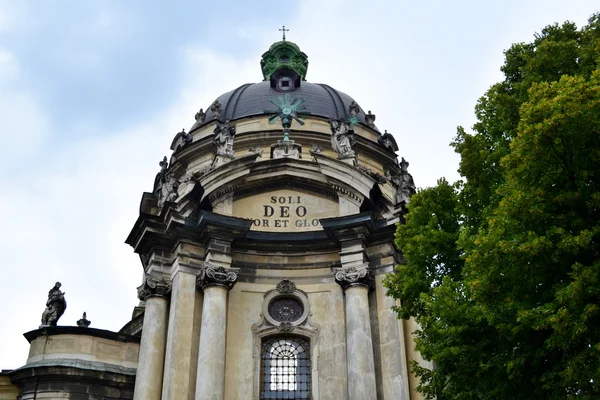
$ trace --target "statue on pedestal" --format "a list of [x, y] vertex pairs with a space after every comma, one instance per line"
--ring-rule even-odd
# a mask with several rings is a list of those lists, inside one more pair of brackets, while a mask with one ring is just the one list
[[58, 320], [63, 314], [66, 308], [66, 301], [64, 297], [65, 293], [60, 291], [61, 283], [57, 281], [53, 288], [49, 291], [45, 309], [42, 315], [41, 323], [40, 327], [52, 326], [56, 326]]

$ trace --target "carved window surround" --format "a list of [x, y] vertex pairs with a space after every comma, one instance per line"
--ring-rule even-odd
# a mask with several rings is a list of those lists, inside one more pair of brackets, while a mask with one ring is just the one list
[[259, 399], [261, 387], [260, 380], [262, 348], [263, 340], [269, 337], [283, 336], [284, 337], [297, 336], [309, 341], [310, 345], [311, 379], [311, 399], [318, 400], [318, 355], [319, 351], [318, 334], [321, 327], [311, 321], [310, 303], [307, 294], [303, 291], [297, 288], [291, 280], [283, 280], [273, 289], [265, 293], [260, 321], [252, 325], [254, 347], [253, 352], [254, 368], [253, 372], [254, 382], [253, 399]]

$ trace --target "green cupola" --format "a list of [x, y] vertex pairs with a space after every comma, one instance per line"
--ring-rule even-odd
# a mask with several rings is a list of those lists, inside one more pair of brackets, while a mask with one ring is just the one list
[[[265, 81], [272, 80], [275, 75], [282, 75], [280, 72], [288, 72], [283, 75], [295, 75], [303, 81], [306, 80], [306, 76], [308, 64], [308, 58], [295, 43], [288, 41], [284, 40], [276, 42], [270, 46], [269, 50], [262, 55], [261, 64], [262, 73]], [[288, 74], [292, 72], [295, 74]]]

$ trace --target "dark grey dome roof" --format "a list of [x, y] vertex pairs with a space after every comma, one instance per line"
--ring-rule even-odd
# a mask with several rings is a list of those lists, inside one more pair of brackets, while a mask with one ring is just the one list
[[[265, 115], [264, 110], [275, 110], [277, 108], [267, 100], [271, 99], [277, 102], [277, 98], [289, 94], [291, 98], [306, 98], [306, 112], [316, 116], [348, 120], [350, 116], [349, 107], [353, 100], [350, 96], [324, 84], [316, 84], [302, 81], [300, 86], [291, 91], [282, 92], [272, 88], [269, 81], [264, 81], [259, 83], [243, 85], [222, 95], [217, 99], [221, 105], [221, 120], [233, 120], [245, 117], [260, 115]], [[198, 120], [190, 130], [193, 130], [204, 124], [214, 120], [214, 116], [209, 107], [206, 111], [206, 117], [204, 121]], [[361, 107], [358, 117], [361, 124], [368, 125], [365, 119], [365, 112]], [[374, 125], [373, 129], [378, 130]]]

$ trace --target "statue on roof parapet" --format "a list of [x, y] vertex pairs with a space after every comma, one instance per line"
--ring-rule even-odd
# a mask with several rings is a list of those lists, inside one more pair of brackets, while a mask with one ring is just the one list
[[337, 152], [340, 159], [354, 157], [355, 154], [352, 148], [356, 140], [354, 134], [354, 132], [346, 121], [331, 118], [329, 121], [332, 133], [331, 142], [333, 150]]
[[395, 171], [388, 171], [386, 178], [391, 181], [396, 190], [395, 201], [397, 205], [405, 205], [408, 203], [411, 196], [416, 193], [416, 187], [412, 175], [407, 172], [409, 162], [402, 157], [401, 161], [399, 164], [399, 169]]
[[87, 319], [87, 317], [86, 312], [83, 312], [82, 318], [77, 321], [77, 326], [82, 327], [86, 327], [87, 329], [91, 323], [91, 321]]
[[45, 309], [42, 315], [40, 328], [50, 326], [56, 326], [59, 319], [63, 314], [67, 306], [66, 301], [64, 297], [65, 293], [60, 291], [61, 283], [57, 281], [53, 288], [49, 291]]

